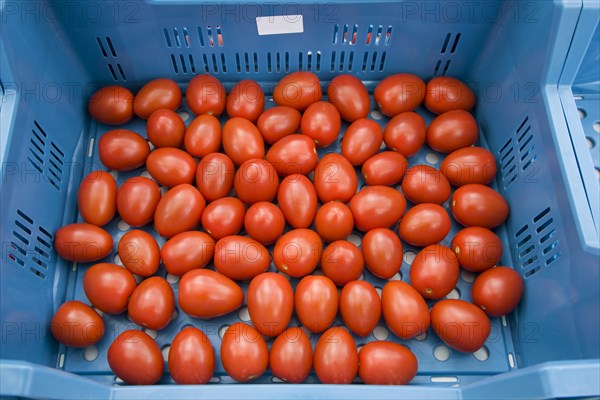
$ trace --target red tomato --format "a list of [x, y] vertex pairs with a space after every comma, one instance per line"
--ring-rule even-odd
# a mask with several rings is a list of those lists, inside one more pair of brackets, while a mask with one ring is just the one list
[[478, 184], [468, 184], [457, 189], [454, 193], [451, 200], [451, 210], [454, 217], [462, 226], [479, 226], [491, 229], [500, 225], [507, 219], [509, 212], [509, 207], [505, 199], [496, 191], [486, 186]]
[[167, 109], [173, 111], [177, 110], [180, 106], [182, 101], [182, 94], [176, 82], [165, 78], [159, 78], [146, 83], [139, 91], [135, 97], [133, 106], [133, 110], [137, 116], [143, 119], [147, 119], [154, 111], [161, 109]]
[[219, 117], [225, 109], [226, 101], [226, 94], [225, 89], [218, 79], [208, 74], [195, 75], [190, 81], [186, 91], [186, 100], [189, 107], [192, 112], [197, 115], [208, 114]]
[[348, 283], [343, 287], [340, 297], [340, 311], [343, 321], [354, 334], [364, 337], [370, 335], [379, 322], [381, 314], [381, 301], [377, 292], [371, 284], [365, 281], [356, 280]]
[[322, 157], [315, 170], [314, 177], [314, 184], [319, 200], [324, 203], [336, 200], [346, 203], [355, 195], [358, 185], [358, 180], [355, 169], [346, 158], [339, 154], [334, 153], [330, 153]]
[[214, 264], [217, 271], [234, 280], [244, 281], [249, 280], [267, 270], [270, 264], [270, 258], [269, 251], [261, 244], [253, 239], [242, 236], [228, 236], [219, 240], [216, 244], [214, 258]]
[[124, 129], [117, 129], [106, 132], [102, 135], [98, 141], [98, 151], [100, 159], [103, 165], [112, 170], [127, 171], [137, 168], [145, 164], [147, 158], [150, 153], [150, 148], [147, 141], [140, 135], [132, 131]]
[[380, 185], [391, 186], [396, 184], [402, 180], [408, 168], [408, 162], [402, 154], [392, 151], [386, 151], [375, 155], [365, 161], [362, 167], [362, 174], [365, 181], [368, 185]]
[[273, 144], [286, 136], [291, 135], [297, 132], [300, 126], [301, 120], [301, 115], [299, 111], [292, 107], [280, 106], [275, 106], [263, 112], [258, 119], [257, 125], [265, 142], [269, 144]]
[[400, 270], [403, 259], [403, 250], [401, 241], [393, 231], [385, 228], [376, 228], [367, 232], [362, 239], [361, 248], [366, 267], [376, 276], [382, 279], [389, 279], [395, 275]]
[[321, 238], [313, 231], [309, 229], [295, 229], [286, 233], [277, 241], [273, 250], [273, 261], [278, 270], [292, 277], [299, 278], [312, 273], [320, 261], [322, 253], [322, 245]]
[[523, 280], [519, 274], [514, 270], [508, 267], [499, 266], [486, 271], [477, 277], [472, 287], [472, 292], [473, 303], [481, 308], [488, 315], [494, 317], [498, 317], [509, 313], [516, 308], [520, 301], [523, 291]]
[[160, 259], [159, 247], [156, 241], [151, 235], [144, 231], [140, 230], [131, 230], [124, 234], [119, 241], [118, 246], [118, 252], [120, 260], [125, 268], [132, 273], [143, 277], [147, 277], [154, 274], [159, 267]]
[[351, 210], [345, 204], [338, 201], [331, 201], [326, 203], [318, 209], [315, 218], [315, 230], [325, 242], [329, 243], [338, 240], [344, 240], [351, 234], [354, 226], [354, 221]]
[[79, 301], [72, 300], [66, 302], [60, 306], [54, 315], [50, 325], [51, 331], [55, 339], [66, 346], [75, 347], [86, 347], [95, 344], [103, 337], [105, 330], [103, 321], [96, 311], [89, 306]]
[[260, 243], [264, 245], [269, 245], [275, 242], [283, 233], [285, 226], [285, 219], [283, 214], [279, 207], [269, 202], [259, 202], [252, 205], [246, 212], [244, 219], [244, 226], [247, 234]]
[[307, 377], [312, 367], [313, 361], [313, 355], [312, 346], [309, 339], [300, 327], [290, 327], [279, 335], [275, 340], [270, 350], [269, 359], [269, 366], [274, 376], [289, 383], [302, 383]]
[[99, 260], [109, 255], [113, 249], [113, 239], [106, 231], [101, 228], [94, 225], [83, 223], [76, 223], [62, 227], [56, 232], [54, 244], [58, 255], [66, 260], [81, 263], [86, 263]]
[[371, 157], [377, 153], [381, 146], [383, 139], [383, 132], [381, 126], [374, 121], [364, 118], [355, 121], [349, 126], [344, 135], [341, 145], [341, 150], [342, 154], [352, 165], [357, 166], [361, 165]]
[[317, 276], [309, 275], [301, 279], [297, 285], [295, 291], [295, 308], [298, 318], [302, 324], [312, 332], [317, 333], [322, 332], [331, 326], [336, 316], [338, 308], [339, 298], [337, 289], [334, 283], [328, 278], [324, 276]]
[[426, 139], [429, 146], [436, 151], [443, 153], [450, 153], [462, 148], [468, 147], [476, 143], [478, 136], [478, 125], [474, 118], [468, 111], [458, 110], [443, 113], [434, 119], [429, 126], [427, 130]]
[[404, 213], [406, 206], [406, 202], [401, 193], [392, 188], [384, 186], [370, 186], [363, 189], [354, 196], [350, 202], [350, 208], [353, 215], [356, 228], [363, 231], [367, 231], [377, 228], [388, 228], [397, 223]]
[[503, 246], [501, 241], [495, 233], [488, 229], [480, 227], [469, 227], [463, 229], [456, 234], [452, 240], [451, 246], [456, 256], [461, 267], [473, 272], [482, 272], [498, 264], [501, 258], [503, 251]]
[[411, 111], [417, 108], [421, 103], [425, 97], [426, 87], [425, 83], [417, 76], [412, 74], [401, 73], [389, 76], [382, 80], [375, 89], [374, 94], [375, 102], [383, 114], [387, 116], [392, 117], [406, 111]]
[[401, 221], [398, 228], [399, 236], [406, 242], [415, 246], [423, 247], [440, 242], [447, 236], [451, 228], [451, 221], [449, 216], [445, 209], [437, 204], [427, 203], [423, 203], [415, 206], [406, 212]]
[[238, 198], [246, 203], [251, 205], [258, 202], [263, 201], [269, 202], [274, 200], [278, 190], [279, 184], [279, 179], [276, 170], [268, 161], [257, 158], [253, 158], [246, 161], [240, 166], [235, 175], [234, 180], [234, 189]]
[[478, 307], [466, 301], [453, 299], [445, 299], [436, 303], [431, 310], [431, 320], [433, 329], [443, 342], [453, 349], [464, 352], [475, 352], [483, 346], [491, 331], [490, 321], [484, 312]]
[[179, 282], [178, 301], [179, 305], [184, 312], [193, 317], [198, 318], [215, 318], [227, 314], [239, 308], [242, 304], [244, 300], [244, 294], [241, 288], [233, 281], [227, 277], [217, 272], [206, 269], [194, 269], [184, 274]]
[[361, 277], [364, 266], [364, 260], [360, 249], [352, 243], [344, 240], [340, 240], [332, 243], [324, 250], [321, 259], [321, 268], [324, 274], [332, 280], [336, 284], [342, 286]]
[[179, 384], [206, 384], [212, 378], [215, 367], [215, 357], [214, 350], [208, 337], [200, 330], [191, 326], [187, 326], [176, 334], [171, 344], [168, 359], [169, 372], [174, 381]]
[[253, 327], [244, 323], [236, 322], [230, 326], [224, 334], [221, 345], [220, 351], [222, 364], [226, 372], [234, 379], [239, 382], [246, 382], [261, 376], [267, 369], [269, 355], [267, 346], [261, 334]]
[[79, 187], [78, 196], [78, 206], [80, 213], [85, 221], [93, 225], [102, 226], [108, 223], [112, 219], [115, 214], [117, 206], [117, 184], [114, 178], [107, 172], [96, 170], [88, 174], [83, 180]]
[[133, 116], [133, 103], [134, 97], [131, 91], [121, 86], [106, 86], [95, 92], [90, 98], [88, 106], [88, 110], [91, 117], [103, 124], [110, 125], [121, 125], [131, 120]]
[[170, 189], [161, 199], [156, 208], [155, 217], [155, 228], [160, 235], [166, 237], [171, 237], [179, 233], [190, 230], [197, 226], [200, 222], [206, 203], [200, 192], [190, 185], [186, 184], [182, 184]]
[[161, 192], [159, 186], [151, 179], [144, 177], [131, 177], [124, 182], [118, 190], [116, 203], [118, 212], [123, 221], [132, 226], [136, 227], [145, 225], [152, 221], [157, 206], [161, 198]]
[[202, 226], [213, 238], [217, 240], [223, 237], [237, 234], [242, 228], [244, 223], [245, 207], [243, 203], [239, 199], [232, 197], [227, 197], [216, 200], [206, 206], [202, 216]]
[[314, 141], [306, 135], [291, 135], [281, 139], [271, 146], [265, 157], [274, 167], [280, 177], [284, 177], [293, 174], [299, 174], [306, 175], [315, 169], [318, 162], [318, 155]]
[[227, 113], [230, 118], [237, 117], [245, 118], [254, 123], [259, 117], [263, 111], [265, 103], [264, 94], [259, 84], [252, 80], [242, 80], [235, 85], [229, 94], [226, 104]]
[[220, 122], [217, 118], [209, 114], [203, 114], [195, 118], [186, 129], [184, 136], [184, 143], [186, 151], [193, 156], [202, 158], [211, 153], [215, 153], [220, 150], [222, 139], [222, 130]]
[[385, 321], [392, 332], [402, 339], [407, 340], [426, 332], [430, 325], [430, 318], [428, 306], [417, 290], [410, 285], [402, 281], [389, 281], [383, 288], [381, 297], [383, 314]]
[[236, 165], [240, 165], [249, 160], [255, 158], [263, 159], [265, 155], [264, 141], [257, 127], [249, 121], [243, 118], [231, 118], [224, 124], [222, 138], [224, 151], [233, 161]]
[[294, 295], [292, 287], [287, 278], [280, 274], [272, 272], [265, 272], [253, 278], [248, 287], [247, 298], [248, 311], [254, 327], [262, 334], [268, 336], [276, 336], [283, 332], [288, 326], [293, 313], [294, 301]]
[[112, 371], [125, 382], [132, 385], [151, 385], [157, 382], [162, 377], [164, 370], [164, 360], [160, 349], [156, 342], [145, 332], [137, 330], [127, 330], [119, 335], [113, 342], [109, 348], [107, 354], [108, 363]]
[[496, 161], [492, 153], [485, 149], [480, 147], [467, 147], [455, 151], [448, 155], [441, 164], [440, 170], [453, 185], [458, 186], [474, 183], [488, 185], [494, 178], [497, 171]]
[[292, 107], [300, 111], [304, 111], [311, 104], [321, 100], [322, 96], [322, 92], [319, 79], [316, 74], [309, 72], [294, 72], [283, 77], [275, 87], [273, 93], [273, 98], [276, 104], [280, 106], [287, 106]]
[[153, 112], [147, 120], [146, 129], [149, 141], [157, 148], [169, 147], [180, 148], [183, 144], [186, 127], [184, 122], [180, 116], [173, 111], [166, 109], [160, 109]]
[[227, 155], [219, 153], [212, 153], [203, 157], [198, 165], [196, 173], [196, 185], [205, 199], [210, 202], [228, 195], [233, 187], [234, 177], [236, 171], [232, 160]]
[[402, 189], [405, 196], [412, 202], [416, 204], [423, 203], [433, 203], [440, 204], [446, 201], [450, 196], [451, 188], [449, 182], [439, 170], [427, 165], [417, 165], [410, 168], [406, 174], [402, 184]]
[[163, 262], [168, 273], [175, 275], [180, 276], [193, 269], [204, 268], [213, 258], [215, 250], [215, 240], [205, 233], [197, 231], [189, 231], [180, 233], [174, 236], [165, 243], [160, 251], [160, 255]]
[[328, 87], [327, 93], [328, 99], [337, 109], [344, 120], [351, 122], [361, 118], [366, 118], [370, 110], [370, 100], [368, 91], [362, 81], [353, 75], [349, 74], [341, 74], [332, 79]]
[[417, 154], [425, 142], [426, 136], [426, 125], [424, 120], [421, 116], [414, 112], [408, 111], [399, 114], [392, 118], [385, 126], [383, 134], [383, 138], [387, 147], [392, 150], [398, 152], [406, 157], [409, 157]]
[[108, 263], [98, 263], [86, 270], [83, 280], [83, 288], [86, 295], [94, 307], [99, 309], [104, 312], [111, 314], [117, 314], [121, 313], [127, 309], [128, 301], [137, 284], [135, 279], [129, 271], [117, 265]]
[[399, 344], [387, 341], [377, 341], [368, 343], [362, 347], [359, 353], [359, 376], [364, 384], [385, 385], [403, 385], [407, 384], [416, 376], [418, 368], [417, 357], [406, 347]]
[[314, 366], [317, 376], [322, 383], [329, 384], [350, 384], [357, 375], [359, 358], [355, 342], [350, 334], [344, 329], [340, 327], [333, 327], [323, 333], [316, 345], [314, 353]]
[[440, 114], [448, 111], [460, 109], [468, 111], [474, 108], [476, 101], [475, 95], [468, 86], [456, 78], [442, 76], [431, 79], [427, 84], [427, 92], [425, 98], [425, 105], [429, 110], [435, 114]]
[[128, 314], [130, 319], [137, 324], [141, 326], [156, 330], [164, 329], [169, 323], [173, 314], [175, 301], [173, 291], [169, 283], [164, 279], [157, 276], [153, 276], [141, 282], [133, 292], [130, 298], [128, 306]]
[[341, 128], [341, 117], [336, 107], [327, 101], [319, 101], [310, 105], [303, 114], [301, 121], [301, 132], [312, 139], [318, 147], [326, 147], [330, 145], [336, 140]]
[[287, 177], [282, 181], [279, 187], [277, 196], [278, 204], [285, 217], [286, 221], [294, 228], [307, 228], [313, 223], [317, 208], [317, 196], [312, 182], [304, 175], [295, 174]]
[[197, 167], [195, 160], [185, 151], [173, 148], [161, 148], [153, 151], [147, 158], [146, 165], [148, 171], [152, 177], [162, 185], [170, 188], [182, 184], [188, 184], [193, 183]]
[[411, 265], [410, 272], [410, 280], [413, 287], [426, 299], [439, 299], [449, 294], [457, 284], [459, 276], [459, 264], [451, 249], [438, 244], [434, 244], [426, 247], [417, 254]]

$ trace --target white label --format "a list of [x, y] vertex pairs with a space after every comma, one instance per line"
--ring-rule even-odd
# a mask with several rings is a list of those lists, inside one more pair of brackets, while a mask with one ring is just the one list
[[282, 15], [280, 16], [272, 16], [256, 17], [256, 22], [259, 35], [274, 35], [278, 34], [303, 33], [303, 15]]

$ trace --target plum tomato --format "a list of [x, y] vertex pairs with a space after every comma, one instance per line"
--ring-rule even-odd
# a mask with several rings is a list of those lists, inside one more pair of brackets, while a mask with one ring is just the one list
[[277, 240], [273, 250], [273, 261], [278, 270], [292, 277], [298, 278], [308, 275], [316, 268], [320, 261], [323, 252], [321, 239], [317, 233], [309, 229], [294, 229], [286, 233]]
[[58, 309], [51, 320], [50, 326], [52, 334], [57, 341], [67, 346], [74, 347], [86, 347], [97, 343], [103, 336], [105, 331], [105, 327], [101, 316], [91, 307], [79, 301], [74, 300], [63, 303]]

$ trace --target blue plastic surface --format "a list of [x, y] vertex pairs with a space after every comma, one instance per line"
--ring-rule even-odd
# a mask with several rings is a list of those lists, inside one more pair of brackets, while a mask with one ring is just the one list
[[[4, 92], [0, 114], [1, 205], [2, 265], [0, 273], [2, 335], [0, 395], [57, 398], [234, 398], [243, 395], [249, 398], [465, 398], [594, 396], [600, 394], [599, 370], [600, 296], [599, 249], [588, 180], [579, 145], [586, 136], [573, 129], [563, 91], [575, 91], [576, 71], [569, 76], [570, 65], [587, 64], [594, 56], [576, 47], [578, 35], [590, 42], [594, 30], [587, 27], [598, 7], [578, 1], [500, 2], [367, 2], [300, 3], [293, 5], [181, 2], [6, 2], [1, 2], [0, 78]], [[511, 266], [525, 277], [525, 295], [519, 308], [506, 319], [493, 318], [493, 334], [485, 345], [490, 357], [482, 362], [473, 355], [451, 352], [448, 361], [437, 360], [433, 350], [442, 343], [431, 330], [424, 340], [401, 341], [389, 333], [388, 339], [408, 345], [418, 357], [420, 370], [412, 385], [401, 387], [294, 385], [274, 384], [269, 373], [252, 385], [233, 385], [218, 362], [216, 374], [220, 384], [197, 387], [174, 386], [132, 387], [117, 384], [104, 356], [111, 341], [122, 330], [135, 326], [124, 316], [103, 316], [108, 331], [98, 346], [98, 359], [86, 361], [83, 350], [63, 348], [50, 336], [47, 326], [53, 313], [65, 299], [86, 300], [80, 284], [87, 265], [76, 266], [57, 258], [52, 248], [52, 235], [60, 226], [77, 220], [76, 195], [80, 179], [92, 168], [101, 168], [94, 143], [109, 128], [88, 119], [86, 101], [97, 87], [114, 83], [136, 88], [149, 79], [167, 75], [184, 86], [194, 74], [211, 72], [228, 86], [242, 79], [256, 79], [269, 91], [284, 74], [300, 69], [315, 71], [324, 82], [343, 72], [359, 75], [371, 90], [380, 79], [395, 72], [414, 72], [427, 79], [437, 75], [452, 75], [467, 81], [479, 95], [475, 114], [481, 126], [481, 144], [496, 154], [500, 170], [495, 184], [512, 206], [508, 222], [498, 230], [505, 248], [502, 263]], [[161, 347], [167, 346], [181, 327], [190, 323], [203, 328], [218, 352], [220, 328], [246, 316], [237, 312], [211, 321], [195, 320], [179, 312], [173, 322], [155, 337]], [[257, 36], [255, 14], [264, 15], [303, 14], [304, 32], [288, 35]], [[409, 162], [439, 165], [443, 156], [425, 149]], [[117, 241], [126, 228], [116, 217], [106, 228]], [[462, 298], [469, 298], [469, 275], [462, 275], [457, 288]], [[144, 122], [135, 119], [128, 126], [144, 135]], [[386, 336], [384, 329], [378, 329], [376, 338], [357, 339], [357, 345]], [[402, 268], [402, 279], [408, 279], [409, 252]], [[365, 278], [380, 287], [385, 283], [365, 272]], [[119, 182], [143, 170], [117, 175]], [[577, 85], [587, 86], [579, 74]], [[429, 122], [431, 114], [419, 109]], [[587, 117], [599, 118], [591, 109]], [[143, 228], [157, 236], [151, 226]], [[172, 382], [166, 374], [162, 383]], [[407, 244], [405, 251], [417, 251]]]

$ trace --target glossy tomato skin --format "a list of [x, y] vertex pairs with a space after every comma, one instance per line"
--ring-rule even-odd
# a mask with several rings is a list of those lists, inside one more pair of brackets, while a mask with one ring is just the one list
[[401, 73], [389, 76], [382, 80], [375, 89], [374, 96], [377, 105], [383, 114], [390, 117], [397, 115], [403, 112], [411, 111], [418, 107], [424, 99], [426, 90], [426, 85], [417, 75]]
[[294, 228], [308, 228], [313, 222], [317, 209], [317, 194], [311, 181], [304, 175], [294, 174], [283, 179], [279, 187], [277, 196], [278, 204], [285, 217], [286, 221]]
[[312, 346], [309, 339], [302, 329], [297, 327], [290, 327], [281, 333], [275, 340], [270, 350], [269, 359], [269, 366], [274, 376], [288, 383], [302, 383], [307, 377], [312, 367], [313, 361], [313, 355]]
[[454, 217], [460, 224], [467, 227], [472, 226], [479, 226], [492, 229], [502, 224], [508, 216], [509, 212], [509, 206], [505, 199], [497, 192], [493, 189], [483, 185], [477, 184], [470, 184], [458, 188], [454, 193], [451, 200], [451, 210]]
[[338, 201], [331, 201], [326, 203], [318, 209], [315, 218], [315, 230], [323, 240], [328, 243], [338, 240], [344, 240], [351, 234], [354, 226], [354, 221], [352, 213], [348, 206]]
[[390, 150], [398, 152], [406, 157], [412, 156], [419, 152], [426, 139], [426, 125], [424, 119], [418, 114], [412, 111], [408, 111], [399, 114], [392, 118], [385, 126], [383, 134], [383, 138], [386, 145]]
[[265, 272], [253, 278], [248, 287], [247, 298], [248, 311], [251, 319], [254, 326], [261, 334], [272, 337], [277, 336], [285, 330], [288, 326], [293, 313], [294, 301], [294, 296], [292, 287], [287, 278], [280, 274], [272, 272]]
[[322, 242], [318, 234], [309, 229], [295, 229], [286, 233], [277, 241], [273, 250], [273, 261], [278, 270], [292, 277], [298, 278], [310, 274], [317, 267], [322, 255]]
[[341, 128], [341, 117], [336, 107], [327, 101], [318, 101], [308, 106], [302, 116], [301, 123], [301, 132], [313, 140], [317, 147], [323, 148], [329, 146], [336, 140]]
[[208, 337], [200, 330], [191, 326], [187, 326], [177, 333], [172, 342], [169, 352], [168, 360], [169, 372], [174, 381], [179, 384], [206, 384], [212, 378], [216, 364], [214, 350]]
[[212, 237], [205, 233], [197, 231], [186, 231], [178, 234], [169, 239], [163, 246], [160, 251], [160, 255], [163, 262], [168, 273], [173, 275], [180, 276], [193, 269], [203, 268], [213, 259], [215, 248], [215, 242]]
[[241, 288], [234, 281], [219, 273], [208, 269], [194, 269], [184, 274], [179, 283], [178, 301], [179, 305], [184, 312], [189, 315], [196, 318], [215, 318], [229, 313], [239, 308], [242, 304], [244, 300], [244, 294]]
[[244, 226], [247, 234], [252, 238], [264, 245], [269, 245], [275, 242], [283, 234], [285, 227], [285, 218], [279, 207], [269, 202], [258, 202], [249, 207], [244, 218]]
[[371, 334], [379, 322], [381, 314], [381, 301], [376, 290], [369, 282], [356, 280], [348, 283], [343, 287], [340, 297], [340, 313], [345, 324], [353, 333], [359, 336], [365, 337]]
[[86, 295], [94, 307], [104, 312], [111, 314], [118, 314], [126, 310], [129, 298], [137, 284], [135, 279], [129, 271], [117, 265], [108, 263], [100, 263], [92, 266], [85, 272], [83, 282], [83, 288]]
[[151, 176], [162, 185], [170, 188], [182, 184], [189, 184], [193, 183], [197, 167], [195, 160], [189, 154], [182, 150], [173, 148], [161, 148], [153, 151], [148, 157], [146, 161], [146, 167]]
[[189, 107], [192, 112], [197, 115], [208, 114], [219, 117], [225, 109], [226, 103], [226, 93], [225, 89], [219, 80], [213, 76], [208, 74], [195, 75], [190, 81], [186, 91], [186, 100]]
[[206, 203], [199, 191], [192, 186], [187, 184], [181, 184], [171, 189], [162, 197], [157, 206], [154, 219], [157, 232], [164, 237], [171, 237], [179, 233], [190, 230], [197, 226], [200, 222]]
[[309, 275], [302, 278], [296, 287], [294, 297], [294, 302], [296, 313], [302, 325], [314, 333], [319, 333], [324, 331], [331, 326], [336, 316], [339, 302], [339, 298], [337, 289], [334, 283], [329, 278], [322, 276]]
[[97, 226], [85, 223], [76, 223], [62, 227], [56, 232], [54, 244], [57, 254], [61, 257], [67, 260], [80, 263], [86, 263], [99, 260], [110, 254], [113, 249], [113, 239], [106, 231]]
[[153, 112], [147, 120], [146, 128], [149, 140], [157, 148], [169, 147], [178, 148], [182, 146], [186, 129], [185, 123], [179, 115], [173, 111], [166, 109], [160, 109]]
[[523, 280], [517, 272], [509, 267], [499, 266], [488, 270], [484, 272], [476, 278], [471, 291], [473, 303], [481, 308], [488, 316], [497, 317], [508, 314], [518, 306], [523, 293]]
[[393, 280], [387, 283], [383, 288], [381, 297], [383, 314], [385, 321], [392, 332], [401, 338], [407, 340], [426, 332], [430, 325], [430, 318], [428, 306], [417, 290], [410, 285], [402, 281]]
[[242, 80], [235, 85], [227, 97], [226, 108], [229, 117], [240, 117], [245, 118], [255, 123], [263, 111], [265, 103], [264, 94], [262, 89], [258, 83], [252, 80]]
[[357, 166], [361, 165], [371, 157], [375, 155], [380, 148], [383, 141], [383, 132], [381, 127], [377, 122], [364, 118], [355, 121], [349, 126], [344, 135], [341, 145], [341, 150], [342, 154], [353, 166]]
[[396, 184], [402, 180], [408, 168], [408, 162], [402, 154], [394, 151], [386, 151], [376, 154], [365, 161], [362, 167], [362, 174], [367, 185], [378, 185], [391, 186]]
[[405, 196], [412, 202], [416, 204], [423, 203], [433, 203], [440, 204], [446, 201], [450, 196], [451, 188], [449, 182], [439, 170], [427, 165], [417, 165], [410, 168], [407, 172], [402, 184], [402, 189]]
[[249, 205], [262, 201], [272, 202], [276, 197], [279, 185], [279, 177], [274, 167], [268, 161], [258, 158], [254, 158], [248, 160], [241, 164], [234, 177], [234, 189], [238, 198]]
[[117, 207], [117, 184], [114, 178], [109, 173], [98, 170], [92, 172], [85, 177], [79, 187], [78, 196], [78, 206], [80, 213], [85, 221], [93, 225], [102, 226], [110, 222], [115, 214]]
[[294, 108], [300, 111], [306, 110], [309, 105], [321, 100], [322, 96], [320, 81], [316, 74], [309, 72], [304, 72], [300, 71], [291, 73], [282, 78], [275, 87], [273, 93], [273, 98], [276, 104], [280, 106], [286, 106]]
[[102, 135], [98, 141], [98, 151], [100, 159], [103, 165], [112, 170], [127, 171], [137, 168], [145, 164], [147, 158], [150, 153], [150, 148], [145, 138], [138, 134], [132, 131], [124, 129], [116, 129], [107, 132]]
[[333, 327], [322, 334], [315, 347], [314, 356], [314, 368], [318, 378], [322, 383], [329, 384], [350, 384], [356, 376], [358, 369], [359, 357], [355, 342], [351, 335], [344, 329], [340, 327]]
[[169, 283], [164, 279], [157, 276], [153, 276], [141, 282], [133, 292], [130, 298], [128, 306], [128, 315], [132, 321], [141, 326], [156, 330], [162, 329], [168, 325], [174, 312], [174, 303], [175, 301], [173, 291]]
[[291, 135], [283, 138], [276, 142], [269, 150], [264, 158], [272, 164], [280, 177], [283, 177], [294, 174], [299, 174], [306, 175], [315, 169], [318, 162], [318, 156], [316, 146], [313, 140], [305, 135]]
[[217, 240], [223, 237], [237, 234], [242, 229], [244, 222], [244, 218], [246, 209], [242, 201], [234, 197], [225, 197], [208, 204], [203, 213], [202, 218], [202, 225], [208, 234]]
[[324, 250], [321, 259], [321, 268], [324, 274], [328, 277], [337, 285], [343, 286], [349, 282], [359, 279], [362, 274], [364, 266], [364, 260], [361, 252], [356, 245], [348, 241], [340, 240], [332, 243]]
[[445, 209], [437, 204], [429, 203], [423, 203], [415, 206], [408, 210], [400, 222], [398, 229], [399, 236], [406, 242], [415, 246], [423, 247], [437, 243], [443, 240], [449, 234], [451, 227], [451, 221], [449, 216]]
[[361, 118], [366, 118], [370, 110], [370, 100], [368, 91], [362, 81], [353, 75], [349, 74], [343, 74], [337, 76], [331, 80], [327, 90], [328, 101], [335, 106], [344, 120], [351, 122]]
[[207, 202], [211, 202], [217, 199], [225, 197], [230, 193], [233, 186], [236, 169], [233, 162], [227, 155], [220, 153], [210, 153], [202, 158], [198, 165], [196, 173], [196, 184], [200, 192]]
[[411, 265], [410, 272], [410, 278], [412, 286], [426, 299], [439, 299], [449, 294], [457, 284], [459, 276], [459, 264], [452, 250], [445, 246], [437, 244], [433, 244], [422, 249], [415, 257]]
[[149, 335], [142, 331], [138, 330], [128, 330], [118, 335], [109, 348], [107, 354], [108, 363], [112, 371], [125, 382], [132, 385], [151, 385], [157, 382], [162, 377], [164, 370], [164, 362], [162, 354], [158, 345]]
[[107, 86], [100, 89], [93, 94], [89, 101], [88, 108], [89, 113], [93, 118], [101, 123], [108, 125], [121, 125], [131, 120], [133, 116], [133, 104], [134, 96], [129, 90], [121, 86]]
[[377, 228], [368, 231], [362, 239], [361, 248], [366, 267], [376, 276], [382, 279], [389, 279], [395, 275], [400, 270], [403, 259], [403, 249], [401, 241], [395, 233], [389, 229], [385, 228]]
[[430, 80], [427, 84], [427, 92], [425, 98], [425, 107], [435, 114], [439, 114], [453, 110], [464, 110], [469, 111], [475, 106], [476, 100], [475, 95], [468, 86], [461, 81], [455, 78], [442, 76], [444, 77], [436, 77]]
[[275, 106], [264, 111], [258, 119], [257, 126], [265, 142], [272, 145], [286, 136], [296, 133], [300, 127], [301, 119], [301, 114], [297, 109], [285, 106]]
[[363, 189], [354, 196], [350, 202], [350, 208], [353, 215], [356, 228], [364, 232], [377, 228], [388, 228], [395, 224], [403, 216], [406, 206], [406, 201], [401, 193], [394, 189], [386, 186], [370, 186]]
[[241, 322], [236, 322], [230, 326], [224, 334], [220, 350], [222, 364], [226, 372], [234, 379], [239, 382], [246, 382], [261, 376], [267, 369], [269, 355], [267, 346], [261, 334], [253, 327]]
[[159, 78], [146, 83], [139, 91], [134, 98], [133, 110], [137, 116], [143, 119], [147, 119], [155, 111], [161, 109], [167, 109], [175, 112], [181, 105], [182, 99], [182, 94], [176, 82], [165, 78]]
[[495, 233], [488, 229], [480, 227], [469, 227], [463, 229], [456, 234], [452, 240], [451, 247], [455, 254], [461, 267], [473, 272], [482, 272], [498, 264], [501, 258], [503, 251], [503, 246], [501, 240]]
[[75, 347], [86, 347], [95, 344], [103, 337], [105, 330], [103, 321], [99, 314], [89, 306], [79, 301], [68, 301], [61, 305], [52, 318], [50, 326], [53, 335], [55, 339], [66, 346]]
[[161, 198], [161, 192], [159, 186], [150, 178], [140, 176], [128, 178], [121, 186], [118, 190], [116, 202], [118, 212], [120, 217], [128, 224], [135, 227], [146, 225], [153, 220], [156, 208]]
[[120, 260], [127, 270], [133, 274], [143, 277], [147, 277], [154, 274], [158, 269], [160, 261], [160, 257], [159, 246], [154, 237], [146, 232], [141, 230], [134, 229], [124, 234], [119, 241], [118, 246], [118, 252]]
[[229, 156], [236, 165], [240, 165], [251, 159], [257, 158], [262, 159], [265, 155], [265, 150], [264, 141], [257, 127], [249, 121], [243, 118], [236, 117], [228, 120], [224, 125], [222, 139], [224, 152]]
[[486, 315], [480, 308], [473, 304], [463, 300], [449, 299], [445, 299], [436, 303], [431, 310], [431, 322], [434, 330], [441, 340], [453, 349], [464, 352], [475, 352], [483, 346], [491, 331], [490, 321]]
[[416, 376], [418, 368], [418, 361], [414, 354], [405, 346], [389, 341], [379, 341], [368, 343], [362, 347], [359, 353], [359, 376], [365, 384], [386, 385], [403, 385], [407, 384]]
[[355, 195], [358, 185], [358, 179], [355, 170], [348, 160], [340, 154], [331, 153], [325, 155], [319, 161], [315, 170], [314, 177], [314, 184], [319, 200], [324, 203], [337, 200], [346, 203]]
[[241, 281], [249, 280], [269, 269], [270, 261], [269, 251], [260, 243], [248, 237], [231, 235], [220, 239], [216, 244], [214, 258], [214, 263], [216, 270], [231, 279]]
[[218, 152], [221, 146], [222, 140], [222, 130], [220, 122], [215, 116], [208, 114], [203, 114], [195, 118], [186, 129], [184, 136], [184, 143], [186, 151], [193, 156], [201, 158], [209, 154]]
[[495, 178], [497, 171], [496, 161], [492, 153], [485, 149], [480, 147], [468, 147], [456, 150], [448, 155], [440, 165], [440, 170], [446, 177], [450, 183], [456, 186], [462, 186], [475, 183], [487, 185]]
[[426, 138], [428, 145], [433, 149], [442, 153], [450, 153], [462, 148], [468, 147], [476, 143], [479, 135], [478, 126], [474, 118], [469, 112], [462, 110], [452, 110], [444, 113], [435, 118], [428, 127]]

